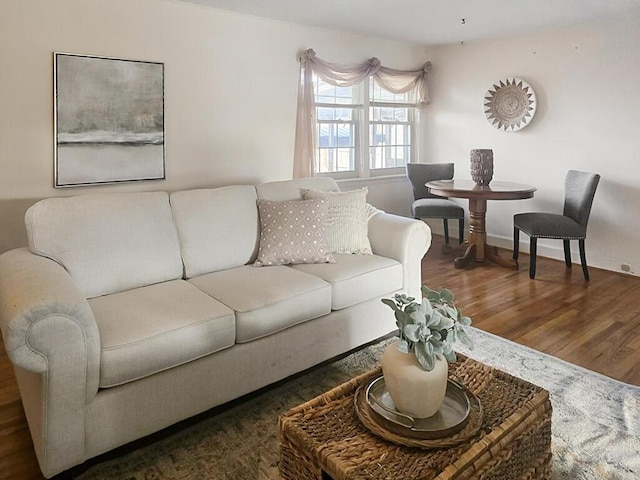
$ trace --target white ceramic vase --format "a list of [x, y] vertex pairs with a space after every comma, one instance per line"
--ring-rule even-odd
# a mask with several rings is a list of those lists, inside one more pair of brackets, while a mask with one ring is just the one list
[[443, 403], [446, 393], [448, 374], [448, 362], [442, 357], [438, 356], [433, 370], [429, 371], [424, 370], [413, 353], [404, 353], [398, 350], [398, 342], [394, 342], [385, 349], [382, 359], [382, 368], [386, 387], [398, 411], [416, 418], [425, 418], [434, 415]]

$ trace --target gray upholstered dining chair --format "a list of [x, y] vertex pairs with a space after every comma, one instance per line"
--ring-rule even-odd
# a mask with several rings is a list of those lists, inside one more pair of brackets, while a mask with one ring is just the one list
[[565, 263], [568, 268], [572, 267], [571, 259], [570, 240], [578, 240], [580, 253], [581, 264], [585, 280], [590, 280], [586, 261], [585, 244], [587, 225], [596, 190], [601, 175], [571, 170], [566, 174], [565, 185], [565, 194], [563, 214], [541, 213], [523, 213], [514, 215], [513, 257], [517, 262], [519, 249], [519, 232], [521, 231], [530, 236], [530, 262], [529, 275], [531, 279], [535, 279], [537, 238], [559, 239], [563, 240]]
[[446, 245], [449, 243], [448, 219], [457, 219], [459, 222], [459, 243], [462, 243], [464, 238], [464, 208], [456, 203], [446, 198], [431, 194], [425, 184], [430, 181], [441, 180], [449, 180], [453, 178], [454, 172], [454, 163], [437, 163], [431, 164], [407, 163], [406, 168], [407, 174], [413, 188], [414, 201], [412, 204], [412, 213], [414, 217], [418, 219], [427, 218], [438, 218], [443, 220], [445, 240]]

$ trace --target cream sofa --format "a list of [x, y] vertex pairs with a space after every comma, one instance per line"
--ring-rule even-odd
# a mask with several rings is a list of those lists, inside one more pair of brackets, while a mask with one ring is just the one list
[[302, 189], [339, 190], [332, 179], [313, 178], [248, 186], [238, 186], [167, 193], [93, 194], [43, 200], [29, 209], [25, 218], [30, 248], [12, 250], [0, 255], [0, 321], [5, 347], [14, 367], [40, 467], [47, 478], [90, 458], [284, 378], [378, 338], [396, 329], [392, 314], [379, 300], [401, 291], [418, 297], [421, 283], [420, 261], [431, 243], [430, 229], [422, 222], [373, 210], [368, 221], [368, 234], [374, 255], [336, 255], [336, 264], [253, 267], [259, 242], [258, 198], [277, 200], [301, 199]]

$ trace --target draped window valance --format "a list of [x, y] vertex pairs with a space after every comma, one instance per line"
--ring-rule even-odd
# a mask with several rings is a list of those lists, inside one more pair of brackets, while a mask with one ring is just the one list
[[369, 76], [373, 76], [379, 85], [390, 92], [400, 94], [415, 90], [418, 108], [422, 108], [429, 103], [427, 80], [431, 67], [431, 62], [426, 62], [420, 69], [412, 70], [399, 70], [381, 66], [379, 59], [373, 57], [360, 64], [354, 65], [339, 65], [325, 61], [317, 57], [314, 49], [308, 49], [299, 56], [300, 68], [293, 174], [293, 178], [309, 177], [314, 175], [314, 161], [316, 137], [315, 132], [315, 104], [313, 78], [313, 73], [329, 84], [342, 87], [360, 84]]

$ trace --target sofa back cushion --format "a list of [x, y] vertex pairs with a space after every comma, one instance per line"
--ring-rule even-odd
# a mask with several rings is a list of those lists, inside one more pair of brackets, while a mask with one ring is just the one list
[[186, 278], [190, 278], [207, 273], [241, 266], [253, 261], [257, 253], [259, 234], [259, 226], [256, 191], [254, 186], [232, 186], [219, 188], [172, 192], [170, 199], [175, 222], [179, 236]]
[[280, 201], [301, 200], [305, 191], [309, 190], [338, 192], [339, 188], [336, 182], [333, 178], [325, 177], [310, 177], [284, 181], [278, 181], [261, 184], [256, 187], [258, 198], [273, 201]]
[[42, 200], [27, 210], [25, 220], [30, 250], [34, 253], [50, 258], [63, 266], [69, 273], [86, 297], [90, 298], [182, 277], [182, 264], [178, 239], [170, 208], [168, 194], [164, 192], [150, 192], [148, 193], [92, 194], [66, 198], [53, 198]]

